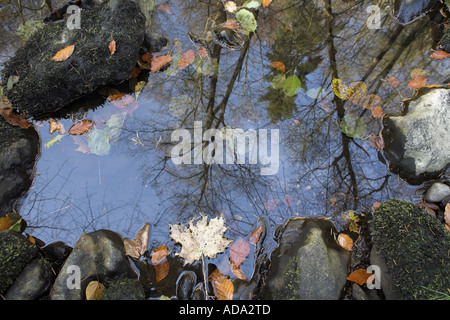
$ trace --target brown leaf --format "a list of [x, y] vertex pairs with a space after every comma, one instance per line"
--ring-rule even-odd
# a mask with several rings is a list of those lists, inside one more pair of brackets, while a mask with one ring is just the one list
[[285, 72], [285, 66], [283, 62], [279, 61], [276, 61], [272, 62], [268, 65], [273, 67], [277, 70], [281, 70], [279, 71]]
[[156, 58], [151, 61], [151, 70], [152, 72], [156, 72], [162, 68], [164, 66], [171, 62], [172, 60], [171, 54], [170, 53], [165, 55], [156, 57]]
[[372, 135], [372, 133], [369, 137], [370, 144], [375, 148], [378, 149], [383, 149], [384, 147], [384, 142], [382, 138], [383, 137]]
[[116, 49], [116, 42], [117, 41], [113, 40], [109, 43], [108, 47], [111, 54], [112, 56], [115, 53]]
[[26, 120], [23, 116], [24, 115], [18, 115], [13, 112], [12, 108], [7, 108], [5, 109], [0, 109], [0, 116], [4, 116], [2, 117], [9, 123], [14, 126], [16, 126], [25, 129], [30, 127], [31, 123]]
[[70, 45], [61, 50], [56, 53], [54, 57], [51, 58], [51, 60], [56, 61], [62, 61], [66, 60], [71, 56], [74, 51], [74, 46], [76, 45]]
[[136, 238], [135, 240], [130, 239], [126, 238], [124, 239], [125, 253], [131, 257], [137, 259], [144, 254], [147, 250], [148, 239], [149, 225], [148, 223], [145, 223], [144, 227], [137, 233]]
[[239, 22], [237, 20], [231, 19], [229, 20], [227, 20], [224, 24], [225, 27], [227, 28], [234, 29], [238, 29], [240, 26]]
[[6, 230], [10, 228], [11, 226], [11, 221], [8, 215], [6, 214], [4, 217], [0, 218], [0, 231], [2, 230]]
[[81, 135], [89, 131], [94, 124], [94, 122], [90, 120], [81, 120], [73, 125], [69, 130], [68, 133], [71, 135]]
[[338, 237], [338, 242], [340, 245], [340, 246], [349, 251], [352, 251], [353, 244], [353, 240], [346, 234], [341, 233]]
[[55, 132], [57, 132], [61, 134], [63, 134], [65, 133], [65, 129], [63, 124], [59, 123], [57, 120], [51, 119], [50, 121], [49, 119], [50, 126], [49, 133], [51, 134]]
[[263, 7], [268, 7], [272, 1], [273, 0], [262, 0], [262, 3]]
[[258, 242], [263, 230], [262, 226], [261, 225], [253, 231], [250, 236], [250, 241], [249, 239], [250, 244], [254, 245], [258, 244], [256, 243]]
[[440, 50], [436, 51], [434, 51], [431, 56], [431, 58], [438, 59], [444, 59], [450, 57], [450, 54], [444, 51]]
[[134, 78], [138, 77], [139, 73], [140, 75], [141, 69], [140, 67], [135, 67], [132, 72], [131, 75], [132, 78]]
[[381, 118], [383, 115], [383, 110], [381, 106], [377, 106], [377, 107], [371, 109], [372, 116], [375, 118]]
[[236, 266], [237, 267], [238, 267], [244, 262], [248, 255], [250, 251], [250, 247], [248, 242], [240, 236], [232, 245], [230, 248], [230, 256], [231, 264]]
[[446, 224], [450, 226], [450, 203], [447, 203], [445, 207], [444, 217], [445, 221]]
[[389, 83], [391, 87], [395, 88], [399, 85], [400, 81], [395, 77], [394, 76], [390, 76], [388, 79]]
[[367, 283], [367, 279], [372, 275], [372, 273], [368, 273], [366, 269], [359, 269], [354, 271], [348, 276], [347, 280], [354, 282], [362, 286], [363, 285]]
[[154, 267], [156, 274], [156, 282], [158, 282], [165, 278], [168, 275], [170, 267], [169, 262], [167, 258], [168, 252], [167, 246], [166, 245], [162, 245], [154, 250], [152, 254], [152, 263]]
[[178, 67], [179, 69], [183, 69], [189, 65], [194, 61], [195, 57], [195, 51], [191, 49], [183, 53], [178, 63]]
[[409, 81], [408, 86], [408, 88], [413, 89], [419, 89], [426, 85], [427, 80], [428, 79], [420, 75], [417, 75]]
[[243, 280], [247, 280], [247, 278], [243, 271], [239, 268], [241, 267], [236, 267], [233, 263], [231, 266], [231, 272], [239, 279]]
[[224, 275], [217, 269], [209, 276], [209, 280], [210, 280], [213, 287], [214, 293], [217, 299], [220, 300], [233, 300], [234, 286], [232, 282], [228, 277]]
[[100, 300], [100, 298], [103, 294], [105, 289], [105, 286], [101, 283], [97, 281], [91, 281], [86, 288], [85, 292], [86, 296], [86, 300]]
[[381, 104], [382, 100], [381, 99], [378, 95], [374, 94], [369, 94], [371, 95], [366, 96], [365, 101], [364, 99], [363, 107], [367, 109], [371, 110], [377, 107]]
[[208, 57], [208, 52], [206, 48], [204, 47], [200, 47], [198, 50], [198, 52], [201, 58], [204, 59]]
[[142, 60], [146, 62], [152, 62], [153, 58], [153, 54], [150, 52], [146, 52], [148, 53], [143, 54], [141, 57]]

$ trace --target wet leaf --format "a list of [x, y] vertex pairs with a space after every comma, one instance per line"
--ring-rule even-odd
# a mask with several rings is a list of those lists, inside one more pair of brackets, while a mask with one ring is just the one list
[[340, 126], [342, 132], [349, 137], [353, 138], [362, 139], [366, 133], [366, 125], [363, 119], [355, 115], [351, 114], [348, 114], [343, 117]]
[[146, 84], [146, 82], [145, 81], [141, 81], [137, 83], [134, 89], [135, 95], [135, 99], [137, 102], [138, 97]]
[[296, 95], [301, 89], [301, 82], [299, 78], [295, 75], [290, 75], [292, 76], [287, 77], [283, 84], [283, 91], [285, 95], [291, 97]]
[[413, 89], [419, 89], [426, 85], [427, 80], [428, 79], [420, 75], [418, 75], [411, 79], [408, 84], [408, 88]]
[[195, 51], [191, 49], [189, 50], [188, 50], [182, 54], [181, 58], [178, 63], [178, 67], [179, 69], [183, 69], [189, 65], [194, 61], [195, 57]]
[[250, 236], [250, 241], [249, 239], [250, 244], [255, 245], [256, 245], [259, 240], [263, 230], [262, 226], [261, 225], [253, 231], [252, 232]]
[[95, 128], [90, 132], [88, 140], [88, 144], [90, 152], [100, 156], [104, 156], [108, 154], [110, 150], [111, 146], [109, 142], [110, 138], [108, 133], [103, 129], [99, 129]]
[[137, 239], [133, 240], [128, 238], [124, 238], [125, 254], [133, 258], [137, 259], [144, 254], [147, 250], [148, 241], [149, 225], [148, 223], [145, 223], [144, 227], [137, 233], [136, 238]]
[[379, 136], [371, 135], [369, 137], [369, 141], [372, 146], [377, 149], [381, 149], [380, 150], [384, 148], [384, 143], [383, 139]]
[[431, 58], [436, 59], [444, 59], [450, 57], [450, 54], [444, 51], [440, 50], [436, 51], [434, 51], [431, 56]]
[[116, 93], [110, 96], [108, 96], [107, 100], [111, 102], [114, 101], [121, 100], [123, 97], [127, 95], [128, 94], [121, 92], [117, 92], [119, 93]]
[[11, 220], [8, 215], [7, 213], [5, 216], [0, 218], [0, 231], [2, 230], [6, 230], [10, 228], [11, 226]]
[[74, 51], [74, 46], [76, 45], [70, 45], [61, 50], [56, 53], [54, 57], [51, 58], [51, 60], [56, 61], [62, 61], [66, 60], [71, 56]]
[[450, 203], [447, 203], [445, 207], [444, 218], [445, 219], [445, 223], [449, 226], [450, 226]]
[[80, 152], [81, 152], [86, 154], [90, 152], [88, 145], [85, 141], [83, 137], [79, 136], [73, 136], [74, 143], [79, 146], [74, 150]]
[[239, 22], [242, 27], [249, 32], [255, 32], [255, 31], [257, 27], [257, 23], [253, 13], [245, 9], [240, 9], [236, 14], [236, 18]]
[[252, 9], [259, 8], [261, 5], [261, 0], [246, 0], [242, 6], [242, 7]]
[[236, 267], [233, 263], [231, 266], [231, 272], [239, 279], [243, 280], [247, 280], [247, 276], [245, 274], [240, 268], [241, 267]]
[[73, 125], [69, 130], [68, 133], [71, 135], [81, 135], [86, 133], [91, 129], [94, 124], [94, 122], [90, 120], [81, 120]]
[[353, 244], [353, 240], [347, 234], [341, 233], [338, 237], [338, 242], [340, 246], [349, 251], [352, 251]]
[[272, 1], [273, 0], [262, 0], [262, 3], [263, 7], [268, 7]]
[[364, 108], [372, 110], [380, 105], [382, 101], [380, 97], [378, 95], [374, 94], [369, 94], [365, 99], [363, 105]]
[[225, 27], [232, 29], [238, 29], [240, 26], [238, 21], [233, 19], [229, 19], [231, 20], [227, 20], [224, 24]]
[[238, 268], [246, 259], [250, 251], [250, 247], [248, 242], [240, 236], [238, 239], [234, 241], [234, 242], [230, 248], [230, 260], [231, 264]]
[[362, 285], [366, 284], [369, 277], [372, 276], [372, 273], [368, 273], [366, 269], [359, 269], [354, 271], [348, 276], [347, 280], [354, 282], [362, 286]]
[[395, 88], [399, 85], [400, 81], [395, 77], [394, 76], [390, 76], [388, 79], [389, 83], [391, 87]]
[[339, 79], [333, 79], [332, 84], [334, 94], [339, 98], [343, 100], [346, 100], [350, 98], [353, 94], [353, 92], [349, 86], [345, 85], [343, 81]]
[[[32, 124], [26, 120], [22, 115], [18, 115], [13, 112], [12, 108], [5, 108], [7, 109], [0, 108], [0, 116], [1, 116], [10, 124], [14, 126], [21, 127], [19, 128], [25, 129], [29, 128]], [[6, 99], [7, 99], [4, 95], [1, 100]]]
[[209, 56], [208, 53], [207, 49], [204, 47], [200, 47], [198, 50], [198, 52], [201, 58], [204, 59], [208, 57]]
[[214, 293], [217, 299], [220, 300], [233, 300], [234, 287], [233, 283], [228, 277], [224, 275], [217, 269], [209, 276], [209, 280], [210, 280], [213, 287]]
[[185, 265], [200, 259], [202, 255], [206, 257], [214, 258], [219, 253], [224, 251], [232, 241], [222, 237], [226, 229], [224, 224], [225, 220], [222, 216], [211, 219], [208, 224], [208, 219], [205, 215], [200, 218], [194, 226], [194, 218], [189, 223], [189, 227], [177, 224], [170, 225], [171, 233], [170, 235], [174, 240], [182, 245], [182, 251], [176, 254], [185, 259]]
[[361, 106], [364, 106], [366, 101], [366, 96], [368, 92], [367, 86], [361, 81], [355, 81], [357, 82], [352, 82], [349, 87], [349, 88], [352, 93], [351, 97], [349, 99], [353, 104]]
[[115, 52], [116, 50], [116, 42], [117, 41], [113, 40], [109, 43], [108, 48], [112, 56]]
[[168, 253], [168, 249], [166, 245], [162, 245], [154, 250], [152, 254], [151, 260], [155, 270], [156, 276], [156, 282], [158, 282], [165, 278], [168, 275], [170, 267], [169, 262], [167, 258]]
[[379, 107], [372, 108], [371, 111], [373, 117], [376, 118], [381, 118], [383, 115], [383, 110], [381, 106], [377, 106]]
[[237, 11], [237, 6], [235, 2], [233, 1], [226, 1], [224, 4], [225, 10], [231, 13], [233, 13]]
[[428, 77], [429, 75], [430, 74], [426, 71], [420, 68], [415, 68], [410, 71], [410, 77], [413, 78], [418, 77], [416, 76]]
[[275, 75], [270, 84], [273, 89], [278, 89], [282, 88], [284, 83], [286, 79], [286, 77], [284, 73], [283, 74], [279, 74]]
[[149, 52], [146, 53], [141, 56], [141, 59], [146, 62], [150, 62], [151, 63], [153, 59], [153, 54]]
[[273, 67], [277, 70], [279, 70], [283, 72], [284, 74], [285, 70], [285, 64], [283, 62], [279, 61], [274, 61], [270, 63], [269, 66]]
[[53, 119], [49, 120], [50, 125], [49, 132], [51, 134], [55, 132], [57, 132], [61, 134], [63, 134], [65, 133], [65, 129], [63, 124], [60, 123], [56, 120]]
[[91, 281], [86, 288], [85, 292], [86, 296], [86, 300], [100, 300], [100, 299], [104, 292], [105, 288], [105, 286], [101, 283], [97, 281]]
[[111, 143], [114, 143], [118, 141], [121, 132], [127, 113], [128, 112], [121, 112], [112, 115], [105, 124], [108, 130], [109, 139]]
[[307, 90], [306, 93], [307, 96], [313, 99], [321, 99], [325, 97], [326, 95], [326, 93], [322, 87], [318, 87], [316, 88], [312, 88]]
[[168, 4], [162, 4], [158, 6], [158, 10], [159, 10], [163, 11], [171, 15], [173, 15], [173, 13], [170, 8], [170, 5]]
[[45, 143], [45, 148], [49, 148], [51, 147], [56, 143], [61, 140], [64, 136], [65, 135], [58, 134], [56, 137]]
[[171, 62], [172, 60], [171, 54], [170, 53], [162, 56], [159, 56], [155, 58], [151, 61], [151, 70], [152, 72], [156, 72], [162, 68], [164, 66]]

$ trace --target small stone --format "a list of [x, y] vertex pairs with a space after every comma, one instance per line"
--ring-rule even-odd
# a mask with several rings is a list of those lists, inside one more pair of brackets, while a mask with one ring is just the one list
[[440, 202], [444, 199], [450, 196], [450, 186], [447, 185], [443, 183], [437, 182], [432, 184], [432, 185], [427, 191], [424, 197], [425, 200], [429, 202]]

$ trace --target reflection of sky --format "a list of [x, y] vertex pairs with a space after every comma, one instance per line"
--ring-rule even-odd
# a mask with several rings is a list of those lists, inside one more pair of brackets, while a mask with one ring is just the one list
[[[266, 54], [270, 49], [263, 38], [262, 45], [253, 39], [248, 60], [244, 64], [245, 69], [236, 83], [225, 113], [226, 125], [244, 129], [280, 128], [280, 167], [277, 176], [261, 177], [257, 167], [249, 166], [257, 174], [251, 174], [244, 168], [214, 166], [210, 174], [211, 180], [202, 206], [195, 211], [195, 202], [201, 193], [198, 175], [188, 179], [179, 178], [199, 171], [202, 166], [188, 166], [176, 167], [169, 160], [161, 175], [162, 161], [168, 149], [172, 130], [182, 127], [192, 128], [192, 118], [182, 124], [181, 119], [171, 115], [167, 105], [171, 97], [186, 94], [191, 95], [195, 86], [195, 73], [188, 68], [166, 79], [163, 73], [151, 74], [147, 85], [138, 98], [139, 108], [127, 116], [118, 144], [113, 146], [108, 156], [79, 153], [72, 137], [67, 136], [49, 149], [43, 149], [36, 167], [37, 176], [21, 211], [30, 226], [29, 232], [47, 242], [62, 240], [73, 245], [81, 233], [106, 228], [120, 232], [123, 236], [133, 237], [146, 221], [152, 223], [152, 239], [159, 243], [167, 241], [169, 223], [184, 223], [207, 207], [207, 214], [223, 211], [235, 235], [244, 234], [251, 230], [260, 216], [266, 217], [270, 226], [283, 222], [290, 216], [330, 215], [340, 208], [336, 203], [347, 202], [350, 195], [342, 189], [336, 190], [336, 174], [330, 166], [340, 152], [342, 140], [336, 116], [332, 115], [314, 135], [312, 141], [302, 150], [301, 142], [331, 110], [315, 105], [314, 101], [301, 90], [296, 99], [297, 110], [292, 118], [272, 125], [267, 117], [266, 103], [257, 101], [269, 84], [263, 77], [271, 72]], [[170, 5], [173, 15], [158, 10], [154, 21], [157, 31], [168, 37], [171, 44], [176, 37], [181, 41], [184, 51], [193, 48], [186, 35], [190, 31], [201, 32], [203, 28], [202, 10], [181, 8], [180, 1], [171, 1]], [[376, 151], [365, 141], [357, 141], [361, 148], [350, 142], [353, 165], [358, 178], [361, 197], [380, 187], [380, 180], [374, 180], [387, 174], [385, 166], [379, 162]], [[358, 209], [369, 209], [372, 203], [397, 195], [410, 198], [412, 189], [404, 188], [404, 184], [392, 176], [388, 187], [367, 197], [359, 199]], [[240, 53], [222, 50], [220, 79], [216, 96], [216, 105], [221, 101]], [[326, 61], [320, 67], [306, 77], [309, 89], [319, 87], [325, 82], [326, 101], [331, 104], [332, 96]], [[120, 111], [112, 103], [106, 103], [103, 107], [87, 114], [86, 119], [102, 118], [105, 122], [112, 114]], [[55, 136], [48, 133], [48, 123], [38, 126], [43, 144]], [[377, 121], [366, 115], [364, 119], [369, 123], [368, 133], [375, 133], [379, 126]], [[359, 80], [351, 70], [344, 70], [349, 82]], [[68, 120], [61, 120], [67, 131], [73, 123]], [[271, 32], [260, 25], [261, 33], [266, 36]], [[143, 146], [132, 141], [138, 134]], [[205, 92], [208, 88], [208, 77], [204, 76]], [[349, 46], [348, 42], [343, 41], [340, 49]], [[327, 52], [325, 47], [319, 54], [326, 57]], [[353, 67], [346, 62], [341, 69]], [[361, 21], [354, 18], [354, 23], [361, 25]]]

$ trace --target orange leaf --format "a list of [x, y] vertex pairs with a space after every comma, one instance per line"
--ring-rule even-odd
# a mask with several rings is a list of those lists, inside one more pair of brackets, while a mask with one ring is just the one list
[[237, 267], [238, 267], [244, 262], [248, 255], [250, 251], [250, 247], [247, 241], [243, 238], [239, 237], [233, 244], [230, 248], [230, 257], [231, 263]]
[[262, 226], [261, 225], [253, 231], [250, 236], [250, 241], [249, 239], [250, 244], [254, 245], [258, 242], [263, 230]]
[[2, 230], [6, 230], [10, 228], [11, 226], [11, 221], [8, 215], [6, 214], [4, 217], [0, 218], [0, 231]]
[[372, 146], [377, 149], [383, 149], [384, 147], [384, 143], [383, 139], [379, 136], [371, 135], [369, 136], [369, 140]]
[[183, 53], [178, 63], [178, 67], [179, 69], [183, 69], [193, 62], [195, 58], [195, 51], [191, 49]]
[[443, 87], [442, 85], [438, 84], [431, 84], [429, 85], [425, 85], [424, 88], [439, 88]]
[[363, 107], [371, 110], [379, 106], [380, 105], [382, 100], [381, 99], [378, 95], [374, 94], [369, 94], [365, 99], [364, 104], [363, 102]]
[[373, 209], [377, 209], [381, 204], [381, 202], [377, 202], [373, 203]]
[[171, 15], [173, 15], [173, 13], [170, 8], [169, 4], [162, 4], [158, 6], [158, 10], [161, 10]]
[[108, 97], [107, 100], [111, 102], [114, 101], [121, 100], [124, 96], [128, 95], [126, 93], [118, 92], [119, 93], [115, 93]]
[[347, 280], [354, 282], [362, 286], [362, 285], [366, 284], [368, 279], [372, 274], [373, 273], [367, 273], [367, 270], [365, 269], [359, 269], [354, 271], [348, 276]]
[[152, 62], [153, 58], [153, 54], [149, 52], [146, 53], [141, 56], [141, 59], [146, 62]]
[[130, 239], [126, 238], [124, 239], [125, 253], [131, 257], [137, 259], [144, 254], [147, 250], [148, 239], [149, 225], [148, 223], [145, 223], [144, 227], [137, 233], [136, 238], [135, 240]]
[[201, 58], [204, 59], [208, 57], [208, 52], [206, 48], [204, 47], [200, 47], [198, 50], [198, 52]]
[[431, 58], [438, 59], [444, 59], [448, 57], [450, 57], [450, 54], [444, 51], [438, 50], [440, 51], [434, 51], [431, 56]]
[[65, 131], [64, 125], [53, 119], [51, 119], [50, 121], [49, 119], [50, 126], [49, 133], [52, 134], [53, 132], [57, 132], [64, 135]]
[[0, 116], [4, 116], [2, 117], [9, 123], [14, 126], [16, 126], [25, 129], [30, 127], [31, 123], [26, 120], [22, 115], [18, 115], [14, 113], [13, 112], [12, 108], [7, 108], [5, 109], [0, 109]]
[[375, 118], [381, 118], [383, 116], [383, 112], [382, 107], [378, 106], [376, 107], [371, 109], [372, 115]]
[[227, 20], [224, 24], [225, 27], [227, 28], [234, 29], [238, 29], [239, 27], [240, 26], [238, 21], [233, 19], [229, 19], [231, 20]]
[[68, 133], [72, 135], [80, 135], [85, 133], [89, 131], [94, 124], [94, 122], [90, 120], [83, 120], [76, 123], [69, 129]]
[[135, 78], [138, 77], [139, 73], [140, 75], [141, 69], [140, 67], [135, 67], [132, 72], [131, 74], [131, 78]]
[[446, 224], [450, 226], [450, 203], [447, 203], [445, 207], [444, 217]]
[[169, 261], [167, 260], [168, 250], [166, 245], [162, 245], [154, 250], [152, 254], [152, 263], [154, 267], [156, 274], [156, 282], [158, 282], [165, 278], [168, 275], [170, 266], [169, 265]]
[[215, 295], [218, 300], [233, 300], [234, 286], [232, 282], [228, 277], [224, 275], [217, 269], [209, 276], [209, 280], [210, 280], [214, 290]]
[[152, 72], [156, 72], [162, 68], [164, 66], [171, 62], [172, 60], [171, 54], [169, 52], [169, 54], [157, 57], [151, 61], [151, 70]]
[[74, 51], [74, 46], [76, 45], [70, 45], [72, 46], [68, 46], [61, 50], [56, 53], [54, 57], [51, 58], [51, 60], [56, 61], [63, 61], [67, 59], [71, 56]]
[[398, 86], [400, 82], [396, 77], [392, 76], [391, 75], [388, 79], [390, 86], [394, 88]]
[[273, 61], [275, 62], [272, 62], [268, 65], [273, 67], [277, 70], [281, 70], [279, 71], [285, 72], [285, 66], [283, 62], [277, 61]]
[[273, 0], [262, 0], [262, 3], [263, 7], [268, 7], [272, 1]]
[[243, 280], [247, 280], [247, 278], [243, 271], [238, 267], [234, 266], [236, 265], [231, 265], [231, 270], [234, 275], [239, 279]]
[[116, 49], [116, 44], [115, 40], [113, 40], [109, 43], [108, 47], [111, 54], [111, 55], [115, 53]]
[[408, 84], [408, 87], [412, 89], [419, 89], [426, 85], [427, 80], [428, 79], [420, 75], [418, 75], [411, 79]]
[[341, 233], [338, 237], [338, 242], [340, 245], [340, 246], [349, 251], [352, 251], [353, 244], [353, 240], [346, 234]]

